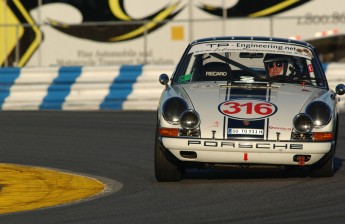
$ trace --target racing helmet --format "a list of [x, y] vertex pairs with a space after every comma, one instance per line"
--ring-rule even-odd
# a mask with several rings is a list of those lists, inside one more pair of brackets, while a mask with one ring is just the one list
[[286, 55], [278, 54], [266, 54], [263, 60], [265, 67], [266, 72], [268, 76], [270, 76], [269, 72], [269, 68], [273, 68], [271, 67], [276, 66], [278, 67], [283, 66], [283, 68], [282, 70], [278, 75], [288, 76], [287, 75], [288, 70], [291, 70], [291, 68], [293, 65], [291, 57]]

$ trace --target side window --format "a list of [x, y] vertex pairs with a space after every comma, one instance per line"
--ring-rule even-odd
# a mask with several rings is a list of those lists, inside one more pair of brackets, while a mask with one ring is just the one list
[[[300, 62], [298, 64], [299, 67], [301, 72], [301, 76], [300, 79], [304, 80], [311, 81], [310, 72], [309, 74], [308, 64], [310, 64], [310, 60], [306, 60], [301, 58]], [[309, 61], [308, 63], [307, 61], [308, 61]]]
[[189, 82], [191, 79], [191, 72], [192, 68], [191, 67], [194, 63], [194, 59], [193, 54], [189, 54], [184, 60], [181, 65], [180, 69], [178, 70], [176, 74], [177, 74], [176, 78], [173, 79], [178, 83], [180, 83]]
[[316, 64], [314, 60], [306, 60], [307, 62], [307, 66], [308, 70], [312, 83], [316, 86], [325, 87], [326, 85], [325, 80], [323, 76], [319, 70], [319, 68], [317, 64]]

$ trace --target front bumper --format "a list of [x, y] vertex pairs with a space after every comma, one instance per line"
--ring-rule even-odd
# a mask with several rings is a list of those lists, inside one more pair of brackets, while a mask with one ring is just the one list
[[[167, 149], [178, 159], [182, 161], [212, 163], [239, 164], [256, 164], [279, 165], [298, 165], [298, 162], [293, 159], [297, 156], [310, 156], [310, 160], [306, 161], [304, 165], [311, 165], [317, 162], [326, 154], [330, 151], [334, 143], [330, 142], [301, 142], [283, 141], [279, 142], [271, 141], [253, 141], [249, 140], [243, 141], [203, 139], [161, 137], [160, 139], [163, 147]], [[194, 157], [184, 155], [190, 155], [193, 152]]]

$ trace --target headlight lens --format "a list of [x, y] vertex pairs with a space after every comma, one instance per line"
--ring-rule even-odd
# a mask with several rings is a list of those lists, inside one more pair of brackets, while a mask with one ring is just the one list
[[310, 132], [313, 128], [313, 122], [311, 117], [307, 114], [299, 114], [297, 115], [296, 115], [293, 121], [294, 128], [295, 128], [297, 132], [302, 133], [306, 133]]
[[321, 101], [313, 101], [306, 109], [306, 113], [312, 118], [314, 126], [321, 126], [325, 125], [330, 121], [331, 117], [331, 110], [329, 106], [325, 103]]
[[187, 104], [182, 98], [176, 97], [172, 97], [165, 101], [165, 102], [163, 105], [162, 111], [164, 119], [169, 123], [174, 124], [179, 124], [180, 122], [180, 117], [183, 112], [188, 108]]
[[193, 110], [187, 110], [182, 113], [180, 119], [180, 124], [182, 128], [187, 129], [194, 129], [199, 126], [200, 122], [200, 120], [199, 116], [197, 112]]

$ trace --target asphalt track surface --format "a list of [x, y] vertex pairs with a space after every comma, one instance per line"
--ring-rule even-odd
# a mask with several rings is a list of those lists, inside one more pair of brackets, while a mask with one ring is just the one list
[[0, 215], [0, 224], [83, 224], [138, 223], [294, 223], [345, 223], [345, 169], [343, 165], [345, 158], [345, 114], [342, 114], [335, 165], [337, 170], [334, 177], [317, 179], [306, 176], [306, 172], [286, 171], [267, 169], [257, 169], [245, 170], [241, 169], [219, 170], [188, 170], [183, 180], [175, 183], [157, 183], [154, 177], [153, 166], [153, 157], [155, 118], [155, 112], [48, 112], [37, 111], [27, 112], [10, 112], [2, 111], [0, 115], [0, 162], [20, 164], [66, 170], [104, 178], [122, 183], [122, 189], [109, 195], [79, 203], [31, 211]]

